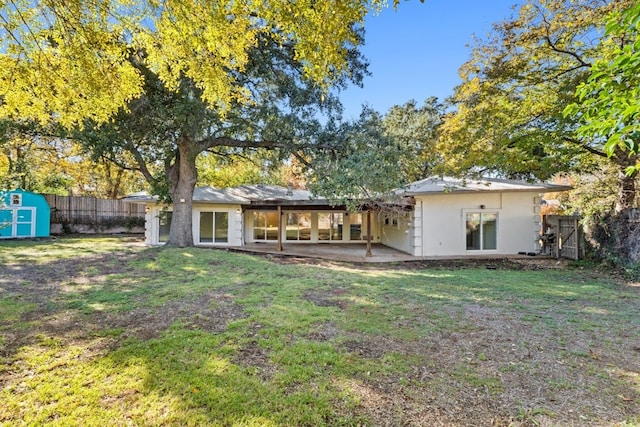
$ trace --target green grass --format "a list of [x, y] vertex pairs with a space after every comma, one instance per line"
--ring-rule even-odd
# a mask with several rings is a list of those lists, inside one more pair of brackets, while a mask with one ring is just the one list
[[[417, 424], [525, 421], [534, 425], [544, 416], [559, 424], [637, 425], [640, 396], [640, 366], [629, 361], [637, 354], [619, 355], [640, 341], [639, 295], [637, 288], [579, 269], [528, 271], [469, 269], [447, 270], [375, 266], [366, 268], [344, 264], [330, 266], [281, 264], [265, 258], [208, 249], [147, 248], [115, 238], [61, 239], [49, 242], [0, 242], [0, 265], [11, 267], [8, 280], [0, 277], [0, 425], [225, 425], [244, 426]], [[562, 395], [558, 398], [522, 400], [544, 387]]]

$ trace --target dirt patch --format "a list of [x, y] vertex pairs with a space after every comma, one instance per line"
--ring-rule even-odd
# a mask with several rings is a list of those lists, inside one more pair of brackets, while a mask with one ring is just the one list
[[254, 340], [251, 341], [239, 349], [232, 359], [233, 363], [237, 364], [244, 367], [252, 370], [264, 381], [270, 381], [274, 376], [277, 371], [277, 367], [270, 362], [268, 353], [258, 345], [258, 343]]
[[327, 290], [317, 289], [306, 291], [303, 296], [304, 299], [318, 306], [323, 307], [337, 307], [343, 310], [348, 306], [348, 302], [342, 299], [338, 299], [340, 295], [344, 294], [344, 290], [338, 288], [338, 289]]

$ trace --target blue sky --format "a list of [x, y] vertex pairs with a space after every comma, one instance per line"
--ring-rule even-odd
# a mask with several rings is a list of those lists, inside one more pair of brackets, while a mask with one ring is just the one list
[[492, 23], [501, 21], [511, 16], [517, 0], [425, 0], [424, 4], [416, 0], [406, 2], [402, 1], [395, 11], [392, 6], [384, 9], [380, 14], [368, 16], [365, 24], [366, 44], [361, 50], [369, 61], [371, 76], [366, 78], [362, 89], [354, 87], [342, 92], [341, 99], [345, 108], [345, 119], [355, 118], [360, 114], [362, 104], [367, 104], [383, 114], [394, 105], [403, 104], [413, 98], [420, 104], [428, 97], [435, 96], [442, 100], [453, 93], [453, 88], [461, 82], [457, 70], [470, 56], [468, 45], [472, 43], [473, 37], [486, 38]]

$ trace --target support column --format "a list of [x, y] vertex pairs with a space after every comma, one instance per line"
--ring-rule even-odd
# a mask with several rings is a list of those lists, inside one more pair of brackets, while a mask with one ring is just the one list
[[281, 227], [282, 223], [282, 207], [278, 205], [277, 210], [278, 221], [277, 226], [277, 251], [279, 252], [283, 251], [282, 240], [282, 231]]
[[371, 231], [372, 233], [371, 220], [372, 216], [371, 213], [371, 209], [367, 209], [367, 244], [366, 257], [372, 257], [371, 244]]

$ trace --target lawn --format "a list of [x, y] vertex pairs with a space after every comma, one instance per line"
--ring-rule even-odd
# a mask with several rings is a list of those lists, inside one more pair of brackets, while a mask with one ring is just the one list
[[365, 266], [250, 255], [210, 249], [148, 248], [129, 238], [68, 238], [37, 242], [0, 241], [0, 425], [218, 425], [222, 426], [475, 425], [640, 426], [640, 287], [603, 272], [551, 262], [533, 269], [514, 262], [499, 262], [496, 270], [481, 265], [422, 263]]

